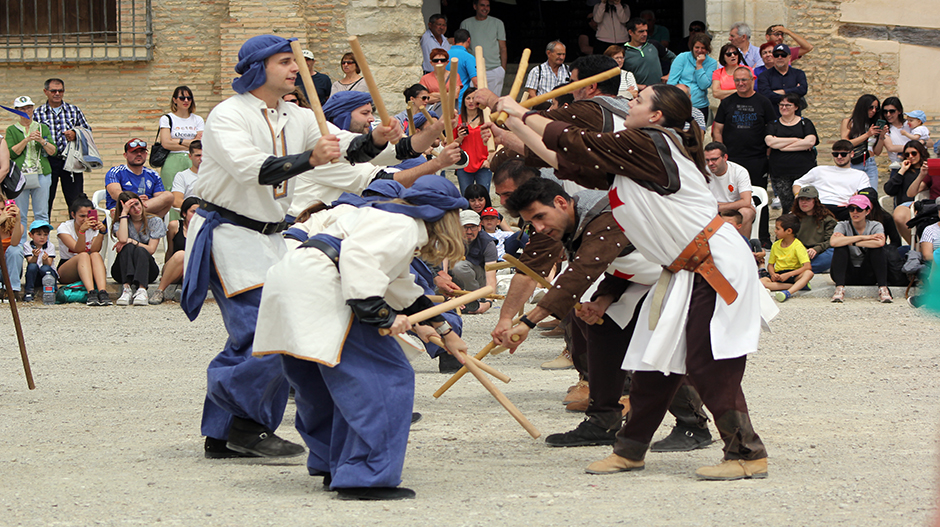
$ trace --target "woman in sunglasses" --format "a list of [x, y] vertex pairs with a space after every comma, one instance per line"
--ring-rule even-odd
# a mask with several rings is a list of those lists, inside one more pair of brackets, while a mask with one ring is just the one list
[[877, 126], [881, 116], [881, 108], [878, 98], [870, 94], [865, 94], [858, 99], [850, 117], [843, 119], [840, 129], [841, 138], [852, 143], [851, 167], [866, 173], [869, 178], [869, 183], [872, 188], [878, 188], [878, 170], [874, 158], [881, 153], [884, 147], [884, 135], [882, 127]]
[[844, 301], [846, 285], [879, 285], [879, 301], [883, 303], [892, 303], [892, 297], [887, 285], [887, 259], [885, 249], [885, 232], [882, 223], [868, 219], [872, 204], [866, 196], [856, 195], [851, 197], [848, 204], [850, 220], [839, 222], [829, 242], [834, 249], [830, 274], [836, 285], [831, 301], [839, 303]]
[[[419, 84], [426, 87], [428, 91], [429, 99], [427, 102], [428, 109], [436, 113], [440, 114], [441, 89], [438, 83], [434, 70], [420, 78]], [[449, 56], [448, 52], [441, 48], [435, 48], [430, 52], [429, 57], [432, 67], [438, 64], [445, 65], [449, 62]], [[458, 77], [454, 79], [457, 83], [455, 93], [458, 93], [462, 87]], [[445, 84], [449, 84], [450, 75], [450, 71], [445, 71]]]
[[355, 56], [351, 53], [345, 53], [342, 58], [340, 64], [344, 77], [332, 83], [331, 96], [343, 91], [356, 91], [368, 93], [368, 89], [367, 85], [360, 74], [361, 70], [356, 61]]
[[734, 83], [733, 74], [736, 69], [741, 66], [746, 67], [753, 73], [753, 68], [744, 64], [744, 60], [743, 56], [736, 46], [730, 42], [721, 47], [718, 61], [722, 67], [715, 70], [712, 76], [712, 95], [717, 99], [721, 100], [736, 92]]
[[[415, 84], [403, 90], [406, 107], [411, 102], [413, 109], [413, 115], [420, 115], [420, 109], [426, 106], [430, 100], [429, 90], [421, 84]], [[406, 109], [393, 117], [401, 123], [404, 130], [408, 131], [408, 113]]]
[[779, 198], [783, 211], [790, 211], [793, 205], [794, 197], [792, 190], [794, 182], [816, 166], [816, 146], [819, 142], [813, 121], [795, 114], [806, 107], [802, 97], [795, 93], [786, 93], [781, 99], [778, 105], [780, 117], [767, 126], [765, 141], [770, 150], [769, 165], [771, 180], [775, 196]]
[[884, 184], [884, 193], [894, 197], [893, 219], [900, 235], [904, 238], [906, 242], [910, 242], [911, 236], [910, 230], [907, 226], [907, 222], [912, 218], [911, 207], [914, 201], [909, 195], [909, 190], [915, 182], [919, 183], [918, 178], [922, 172], [926, 173], [927, 168], [926, 161], [929, 156], [929, 150], [919, 141], [910, 141], [904, 146], [903, 157], [900, 168], [892, 171], [888, 181]]
[[192, 90], [186, 86], [177, 86], [171, 98], [170, 113], [161, 116], [159, 123], [159, 143], [170, 152], [161, 170], [161, 178], [166, 189], [171, 189], [176, 174], [193, 166], [187, 154], [190, 143], [195, 140], [201, 140], [205, 124], [204, 119], [195, 114], [195, 103]]
[[903, 159], [902, 154], [907, 150], [905, 146], [910, 139], [903, 134], [911, 134], [912, 129], [904, 117], [903, 105], [898, 97], [887, 97], [882, 105], [882, 111], [883, 117], [887, 124], [883, 129], [884, 147], [891, 162], [891, 175], [900, 169]]

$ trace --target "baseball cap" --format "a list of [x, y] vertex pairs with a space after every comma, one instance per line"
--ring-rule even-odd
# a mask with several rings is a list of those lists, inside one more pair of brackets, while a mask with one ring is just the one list
[[480, 213], [481, 217], [498, 217], [499, 215], [498, 211], [496, 211], [496, 209], [492, 207], [487, 207]]
[[309, 50], [305, 49], [302, 50], [302, 55], [303, 55], [305, 59], [314, 60], [315, 60], [314, 54]]
[[471, 225], [480, 225], [480, 216], [475, 212], [471, 210], [464, 210], [460, 212], [460, 221], [462, 226]]
[[36, 230], [41, 228], [45, 228], [51, 231], [51, 225], [47, 221], [41, 220], [35, 220], [30, 224], [29, 228], [29, 232], [31, 233]]
[[779, 52], [779, 53], [783, 53], [788, 56], [790, 55], [790, 50], [788, 46], [784, 44], [779, 44], [773, 48], [773, 53], [775, 54]]
[[819, 196], [818, 190], [812, 185], [807, 185], [809, 186], [801, 187], [800, 191], [797, 197], [800, 198], [818, 198]]
[[147, 150], [147, 145], [146, 141], [144, 141], [138, 138], [134, 138], [127, 142], [124, 146], [124, 152], [127, 152], [131, 150], [135, 150], [142, 149]]
[[15, 99], [13, 104], [14, 108], [19, 108], [29, 106], [34, 106], [34, 104], [30, 97], [26, 96], [20, 96]]
[[914, 111], [906, 112], [906, 116], [910, 118], [915, 118], [919, 120], [924, 124], [927, 120], [925, 112], [918, 110], [912, 110]]
[[854, 195], [848, 200], [848, 205], [853, 205], [857, 206], [862, 209], [871, 209], [871, 203], [867, 197], [860, 195]]

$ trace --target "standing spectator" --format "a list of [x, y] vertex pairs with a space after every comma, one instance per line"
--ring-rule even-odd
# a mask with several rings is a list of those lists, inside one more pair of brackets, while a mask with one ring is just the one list
[[802, 97], [794, 93], [788, 93], [782, 97], [778, 105], [780, 117], [767, 125], [765, 142], [771, 151], [768, 158], [771, 181], [775, 196], [780, 199], [782, 211], [790, 211], [794, 200], [792, 189], [794, 182], [816, 166], [816, 147], [819, 143], [817, 131], [812, 121], [795, 114], [804, 104]]
[[872, 206], [867, 197], [857, 195], [850, 198], [848, 208], [850, 219], [846, 221], [840, 221], [836, 226], [830, 242], [834, 250], [830, 274], [836, 285], [831, 301], [840, 303], [844, 301], [844, 290], [846, 285], [877, 285], [879, 289], [879, 300], [883, 303], [892, 303], [891, 291], [887, 288], [887, 262], [885, 246], [886, 239], [884, 229], [881, 223], [867, 218]]
[[[454, 44], [449, 50], [449, 58], [458, 58], [459, 62], [458, 67], [459, 82], [461, 86], [458, 95], [455, 108], [459, 111], [462, 107], [465, 92], [470, 86], [477, 87], [477, 74], [476, 61], [474, 55], [470, 53], [471, 45], [471, 37], [469, 31], [465, 29], [460, 29], [455, 32], [454, 40]], [[448, 72], [450, 69], [449, 62], [447, 66]], [[450, 83], [449, 79], [444, 82]]]
[[852, 146], [851, 164], [852, 168], [864, 171], [869, 176], [869, 185], [873, 188], [877, 187], [878, 179], [878, 169], [874, 157], [880, 154], [884, 146], [884, 140], [885, 136], [883, 128], [876, 126], [881, 114], [879, 101], [874, 95], [864, 94], [857, 100], [851, 116], [842, 120], [840, 130], [841, 139], [850, 141]]
[[559, 86], [568, 82], [570, 78], [570, 71], [564, 64], [566, 53], [566, 46], [557, 40], [548, 43], [546, 47], [546, 53], [548, 60], [530, 71], [526, 79], [525, 86], [530, 98], [547, 93]]
[[817, 274], [828, 272], [831, 264], [833, 250], [830, 244], [830, 240], [837, 222], [831, 211], [819, 201], [819, 192], [811, 184], [801, 188], [791, 211], [801, 222], [796, 236], [806, 248], [811, 262], [812, 271]]
[[56, 156], [48, 158], [51, 169], [51, 177], [47, 211], [51, 212], [58, 182], [61, 181], [63, 195], [66, 203], [70, 204], [83, 193], [83, 172], [69, 172], [64, 170], [65, 158], [64, 154], [68, 141], [73, 141], [77, 137], [72, 128], [78, 126], [92, 130], [82, 111], [76, 106], [63, 101], [65, 89], [62, 79], [52, 78], [45, 81], [43, 91], [47, 98], [47, 102], [37, 107], [32, 119], [46, 125], [51, 130], [56, 148]]
[[116, 200], [123, 190], [135, 192], [139, 195], [144, 211], [152, 215], [162, 218], [170, 209], [174, 201], [172, 193], [165, 190], [162, 180], [156, 172], [144, 166], [147, 156], [147, 143], [141, 139], [133, 138], [124, 145], [124, 157], [128, 164], [111, 167], [105, 177], [105, 182], [107, 194], [106, 201], [106, 207], [113, 210], [116, 206]]
[[[752, 185], [767, 189], [768, 163], [764, 138], [767, 125], [776, 118], [773, 106], [767, 98], [755, 92], [752, 73], [749, 68], [739, 67], [733, 74], [736, 89], [735, 93], [722, 100], [716, 113], [713, 129], [713, 140], [724, 143], [728, 147], [729, 159], [742, 166], [748, 171]], [[770, 241], [768, 220], [769, 216], [768, 208], [764, 206], [759, 222], [759, 239], [766, 248], [770, 248]]]
[[[758, 91], [772, 102], [776, 108], [785, 94], [795, 94], [805, 98], [808, 91], [808, 85], [805, 73], [801, 70], [790, 67], [790, 54], [789, 47], [781, 44], [773, 48], [774, 67], [763, 72], [758, 79]], [[779, 118], [779, 110], [775, 109]], [[802, 109], [798, 108], [797, 113]]]
[[841, 221], [848, 219], [847, 203], [852, 196], [863, 189], [868, 188], [868, 179], [864, 172], [851, 167], [849, 159], [851, 155], [852, 145], [848, 140], [840, 140], [832, 145], [832, 155], [836, 166], [817, 166], [793, 183], [792, 191], [793, 195], [800, 195], [801, 187], [812, 185], [818, 193], [818, 199]]
[[441, 49], [446, 52], [452, 46], [444, 34], [447, 29], [447, 16], [439, 14], [432, 14], [429, 18], [427, 29], [420, 39], [419, 44], [422, 52], [423, 60], [422, 67], [425, 74], [434, 72], [433, 65], [431, 61], [431, 51], [437, 49]]
[[625, 25], [630, 18], [630, 8], [620, 0], [602, 0], [593, 7], [593, 21], [597, 26], [595, 35], [599, 45], [595, 47], [595, 54], [601, 54], [609, 45], [623, 43], [630, 38]]
[[692, 51], [691, 37], [697, 34], [707, 34], [711, 40], [711, 36], [707, 31], [705, 22], [699, 20], [695, 20], [689, 23], [688, 34], [680, 40], [674, 41], [671, 50], [678, 55], [678, 54], [686, 51]]
[[161, 117], [159, 121], [160, 132], [159, 137], [161, 145], [170, 152], [161, 170], [161, 177], [164, 188], [172, 188], [175, 176], [179, 172], [190, 168], [191, 162], [187, 154], [192, 141], [201, 140], [205, 124], [203, 118], [195, 114], [196, 107], [192, 91], [186, 86], [179, 86], [174, 90], [170, 107], [171, 113]]
[[756, 77], [759, 77], [764, 72], [770, 69], [774, 68], [774, 61], [773, 52], [775, 45], [769, 42], [766, 42], [759, 47], [762, 64], [759, 65], [753, 68]]
[[648, 31], [646, 22], [639, 18], [635, 18], [628, 21], [627, 28], [629, 36], [629, 42], [625, 44], [624, 69], [632, 72], [637, 80], [639, 92], [643, 90], [646, 86], [663, 82], [663, 74], [657, 47], [648, 42]]
[[352, 52], [344, 54], [341, 59], [341, 69], [344, 74], [343, 78], [333, 82], [330, 96], [343, 91], [356, 91], [368, 93], [368, 87], [360, 73], [361, 71]]
[[920, 141], [912, 140], [905, 145], [900, 169], [892, 170], [891, 175], [884, 185], [884, 193], [894, 197], [893, 219], [899, 235], [909, 243], [911, 239], [911, 233], [907, 223], [912, 217], [911, 207], [914, 198], [908, 190], [912, 187], [916, 188], [920, 185], [913, 184], [920, 178], [922, 172], [926, 172], [927, 159], [930, 157], [927, 149]]
[[[898, 171], [902, 159], [901, 155], [904, 150], [904, 146], [909, 140], [904, 134], [910, 134], [912, 130], [909, 124], [905, 121], [902, 103], [897, 97], [887, 97], [882, 105], [882, 115], [887, 124], [882, 135], [884, 148], [891, 163], [891, 173]], [[874, 181], [873, 188], [877, 188], [877, 180]], [[876, 155], [880, 155], [881, 151], [875, 151]]]
[[295, 87], [293, 90], [287, 94], [286, 94], [281, 98], [286, 102], [293, 103], [303, 108], [310, 109], [311, 107], [306, 97], [299, 87]]
[[60, 260], [57, 269], [60, 283], [66, 285], [80, 280], [87, 291], [86, 306], [105, 306], [112, 304], [106, 288], [107, 276], [104, 259], [100, 253], [107, 228], [100, 218], [89, 216], [95, 205], [83, 194], [69, 205], [70, 220], [62, 223], [56, 228], [59, 245]]
[[457, 136], [462, 137], [461, 148], [466, 154], [468, 159], [468, 164], [456, 170], [456, 174], [461, 194], [472, 184], [477, 183], [489, 191], [492, 174], [489, 168], [488, 154], [486, 142], [482, 138], [480, 127], [483, 123], [483, 111], [474, 97], [475, 88], [469, 88], [465, 93], [458, 124]]
[[[419, 84], [427, 88], [429, 96], [427, 104], [429, 111], [433, 111], [439, 114], [442, 91], [438, 84], [436, 73], [433, 71], [421, 77]], [[430, 60], [432, 67], [437, 64], [447, 65], [449, 62], [449, 52], [439, 48], [430, 52]], [[449, 81], [451, 73], [448, 70], [445, 74], [445, 85], [449, 85]], [[461, 86], [458, 79], [458, 91]]]
[[[28, 96], [22, 96], [15, 99], [13, 107], [27, 114], [19, 117], [19, 122], [7, 128], [5, 137], [9, 150], [10, 162], [15, 163], [27, 178], [27, 183], [16, 200], [24, 232], [30, 204], [32, 202], [34, 220], [49, 222], [49, 195], [51, 184], [51, 167], [49, 158], [57, 153], [51, 131], [47, 125], [33, 120], [34, 104]], [[35, 186], [30, 185], [29, 181], [35, 177]], [[26, 243], [25, 234], [19, 242]], [[8, 170], [2, 174], [8, 174]]]
[[648, 27], [649, 37], [650, 40], [658, 42], [664, 47], [668, 48], [670, 43], [670, 34], [668, 28], [660, 25], [656, 25], [656, 19], [654, 11], [650, 10], [645, 10], [640, 13], [639, 17], [646, 21]]
[[765, 35], [767, 43], [770, 43], [775, 46], [784, 44], [784, 36], [786, 35], [792, 38], [797, 45], [797, 47], [788, 46], [790, 50], [790, 58], [791, 62], [796, 60], [812, 51], [815, 47], [804, 38], [790, 30], [784, 26], [779, 25], [773, 25], [767, 28]]
[[490, 0], [473, 0], [473, 6], [476, 13], [474, 17], [467, 18], [461, 22], [460, 29], [468, 30], [474, 45], [483, 47], [483, 55], [487, 70], [486, 74], [488, 89], [499, 95], [502, 93], [502, 88], [508, 56], [506, 44], [506, 34], [504, 24], [500, 19], [489, 16], [490, 10]]
[[177, 174], [172, 187], [171, 191], [174, 197], [173, 206], [177, 208], [181, 207], [185, 199], [193, 196], [193, 192], [195, 185], [198, 180], [198, 171], [201, 164], [202, 156], [202, 144], [201, 140], [195, 140], [190, 143], [188, 155], [191, 163], [191, 167]]
[[23, 244], [23, 250], [27, 263], [25, 278], [23, 302], [32, 302], [35, 291], [38, 290], [41, 295], [41, 279], [46, 273], [50, 273], [58, 281], [58, 275], [53, 267], [56, 255], [54, 245], [48, 238], [52, 227], [46, 220], [35, 220], [30, 225], [29, 232], [30, 240]]
[[131, 191], [124, 191], [119, 194], [116, 211], [116, 220], [113, 226], [113, 234], [118, 238], [114, 248], [118, 252], [110, 272], [112, 277], [117, 283], [123, 284], [123, 292], [115, 303], [119, 306], [126, 306], [132, 304], [136, 306], [150, 305], [147, 290], [148, 284], [156, 280], [159, 274], [159, 268], [153, 256], [159, 243], [159, 239], [166, 235], [166, 228], [161, 218], [147, 215], [137, 194]]
[[[326, 103], [326, 100], [330, 97], [332, 89], [330, 76], [317, 71], [315, 56], [310, 50], [304, 49], [302, 52], [309, 71], [321, 105]], [[310, 100], [310, 94], [306, 93], [306, 88], [301, 77], [298, 75], [294, 83], [307, 99]]]
[[164, 300], [165, 291], [170, 284], [181, 284], [183, 276], [186, 239], [189, 224], [199, 205], [199, 198], [190, 197], [185, 200], [180, 208], [181, 219], [170, 222], [166, 233], [167, 241], [163, 271], [158, 287], [150, 297], [149, 304], [154, 305], [161, 304]]
[[728, 210], [736, 210], [740, 213], [742, 218], [740, 232], [746, 236], [750, 235], [756, 212], [752, 202], [752, 189], [749, 174], [742, 166], [728, 160], [727, 146], [719, 142], [712, 142], [705, 146], [704, 157], [709, 173], [708, 187], [718, 202], [718, 213]]
[[633, 73], [624, 69], [623, 68], [625, 53], [624, 47], [619, 45], [611, 45], [604, 51], [604, 55], [613, 58], [617, 64], [621, 69], [621, 73], [620, 86], [617, 95], [629, 99], [633, 99], [638, 93], [638, 87]]
[[734, 23], [729, 32], [729, 41], [736, 46], [743, 56], [742, 64], [748, 65], [752, 67], [761, 63], [759, 47], [751, 43], [751, 28], [744, 22]]
[[712, 84], [712, 77], [718, 66], [718, 62], [713, 58], [709, 56], [712, 50], [711, 45], [711, 39], [705, 34], [700, 33], [690, 37], [690, 43], [693, 47], [692, 51], [680, 53], [673, 62], [667, 83], [672, 85], [683, 84], [689, 87], [693, 107], [699, 109], [708, 121], [709, 113], [708, 89]]
[[[736, 86], [733, 74], [743, 63], [743, 56], [734, 44], [729, 43], [722, 46], [719, 55], [718, 62], [722, 67], [715, 70], [712, 75], [712, 96], [719, 100], [722, 100], [736, 92]], [[753, 70], [748, 66], [743, 66], [750, 70], [753, 76]]]

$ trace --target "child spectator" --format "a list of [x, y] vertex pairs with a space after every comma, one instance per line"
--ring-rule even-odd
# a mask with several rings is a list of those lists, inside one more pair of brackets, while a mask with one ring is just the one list
[[830, 241], [836, 225], [837, 221], [831, 211], [820, 202], [818, 192], [814, 186], [808, 185], [801, 188], [798, 196], [792, 207], [791, 211], [800, 221], [800, 226], [795, 237], [806, 247], [811, 263], [813, 274], [825, 273], [829, 271], [833, 252]]
[[112, 227], [118, 240], [114, 247], [118, 253], [111, 270], [112, 278], [117, 282], [123, 284], [123, 292], [116, 302], [120, 307], [132, 304], [136, 306], [145, 306], [150, 305], [146, 287], [159, 276], [159, 268], [153, 256], [157, 248], [160, 238], [166, 235], [166, 229], [162, 219], [145, 214], [140, 198], [135, 192], [123, 191], [118, 196], [116, 211], [117, 222]]
[[20, 280], [23, 268], [23, 252], [20, 242], [23, 235], [23, 226], [20, 220], [20, 209], [10, 199], [0, 211], [0, 237], [5, 253], [11, 288], [13, 292], [18, 293], [21, 285]]
[[924, 124], [926, 121], [926, 116], [924, 112], [920, 110], [914, 110], [906, 114], [907, 122], [912, 131], [908, 132], [902, 129], [901, 134], [911, 140], [919, 141], [923, 144], [926, 145], [930, 137], [929, 131]]
[[883, 303], [891, 303], [892, 299], [887, 283], [887, 260], [885, 248], [886, 239], [883, 225], [868, 218], [872, 208], [872, 204], [867, 197], [860, 195], [850, 197], [848, 209], [851, 219], [837, 224], [830, 242], [834, 250], [830, 274], [836, 285], [831, 301], [839, 303], [843, 302], [845, 285], [868, 285], [877, 284], [879, 288], [879, 300]]
[[744, 232], [743, 223], [743, 216], [739, 210], [733, 209], [729, 209], [720, 212], [719, 214], [725, 222], [734, 226], [751, 248], [752, 254], [759, 269], [758, 272], [759, 277], [769, 276], [764, 266], [766, 253], [757, 239], [749, 240], [747, 235], [750, 231]]
[[70, 284], [80, 280], [87, 291], [86, 306], [107, 306], [112, 304], [106, 288], [106, 273], [104, 261], [100, 252], [107, 227], [97, 216], [92, 203], [86, 195], [82, 194], [70, 204], [69, 211], [71, 220], [62, 223], [56, 228], [59, 241], [60, 260], [57, 269], [61, 284]]
[[772, 246], [767, 269], [769, 277], [760, 278], [767, 290], [776, 291], [774, 295], [778, 302], [784, 302], [797, 292], [807, 286], [814, 274], [811, 268], [810, 259], [804, 246], [796, 237], [796, 232], [800, 227], [800, 220], [793, 214], [788, 213], [781, 216], [775, 221], [775, 232], [776, 240]]
[[506, 239], [513, 236], [514, 232], [501, 230], [498, 228], [500, 223], [500, 216], [494, 207], [489, 207], [482, 210], [481, 215], [481, 224], [484, 231], [497, 241], [497, 254], [500, 261], [505, 253], [505, 248], [504, 244]]
[[41, 279], [47, 272], [51, 272], [54, 278], [58, 281], [58, 276], [53, 266], [55, 258], [55, 251], [54, 244], [48, 240], [52, 225], [43, 220], [36, 220], [31, 223], [29, 231], [30, 240], [23, 245], [27, 263], [24, 292], [24, 302], [33, 302], [35, 290], [41, 287]]

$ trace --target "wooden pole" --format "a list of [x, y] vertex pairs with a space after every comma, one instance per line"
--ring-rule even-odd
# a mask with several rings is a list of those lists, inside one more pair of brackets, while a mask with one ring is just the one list
[[5, 257], [6, 248], [4, 246], [0, 258], [0, 270], [2, 270], [2, 278], [7, 294], [11, 311], [13, 317], [16, 334], [28, 387], [31, 390], [35, 389], [35, 384], [31, 372], [31, 368], [27, 354], [23, 332], [19, 315], [17, 309], [15, 298], [15, 293], [11, 288], [11, 283]]
[[[451, 120], [452, 112], [448, 103], [449, 91], [445, 79], [446, 70], [442, 64], [435, 64], [435, 74], [439, 84], [442, 98], [441, 103], [441, 111], [445, 126], [445, 137], [447, 143], [453, 142], [453, 128]], [[425, 116], [429, 118], [430, 115]]]
[[451, 59], [450, 80], [448, 88], [448, 115], [453, 122], [453, 116], [456, 110], [460, 105], [455, 101], [459, 93], [457, 86], [460, 77], [459, 74], [459, 61], [456, 57]]
[[[467, 366], [463, 366], [433, 394], [433, 397], [438, 398], [443, 394], [468, 372]], [[490, 342], [479, 352], [474, 357], [479, 360], [481, 360], [491, 353], [496, 354], [500, 353], [508, 349], [495, 343]], [[522, 315], [521, 315], [513, 319], [511, 325], [514, 326], [518, 324]]]
[[[522, 272], [537, 282], [542, 288], [551, 289], [552, 285], [548, 280], [541, 276], [530, 268], [511, 255], [505, 254], [503, 257], [505, 261], [510, 262], [518, 270]], [[580, 310], [582, 305], [578, 301], [575, 305], [575, 310]], [[594, 325], [603, 325], [603, 319], [599, 319]]]
[[558, 97], [577, 90], [608, 79], [621, 74], [621, 70], [618, 66], [606, 71], [582, 80], [575, 81], [544, 94], [526, 100], [519, 103], [524, 107], [529, 108]]
[[[486, 286], [462, 296], [458, 297], [419, 312], [412, 315], [408, 316], [408, 321], [413, 325], [431, 318], [450, 310], [454, 309], [471, 301], [485, 297], [493, 292], [493, 287]], [[386, 328], [380, 328], [379, 333], [383, 336], [389, 335], [390, 331]]]
[[[480, 369], [505, 383], [509, 383], [511, 379], [509, 376], [482, 362], [470, 355], [464, 354], [465, 361], [473, 361]], [[442, 348], [447, 349], [443, 341], [440, 337], [432, 335], [429, 339], [430, 342]]]
[[540, 432], [518, 409], [483, 373], [473, 360], [467, 360], [466, 365], [478, 380], [517, 421], [535, 440], [540, 436]]
[[[367, 85], [377, 111], [380, 117], [383, 126], [390, 126], [392, 123], [376, 83], [360, 45], [357, 36], [350, 36], [348, 40], [362, 75]], [[392, 143], [397, 145], [397, 140]]]
[[414, 135], [415, 131], [414, 120], [413, 104], [409, 101], [406, 108], [408, 119], [408, 132], [409, 136]]
[[[290, 45], [297, 63], [302, 81], [308, 95], [309, 103], [315, 115], [321, 137], [330, 134], [327, 123], [327, 120], [321, 106], [309, 69], [303, 56], [301, 45], [298, 41], [292, 41]], [[337, 163], [338, 159], [333, 159], [330, 163]]]
[[[530, 48], [525, 48], [522, 53], [518, 68], [509, 95], [514, 101], [516, 99], [524, 81], [531, 52]], [[500, 112], [495, 119], [495, 123], [500, 126], [504, 124], [509, 115], [504, 112]]]
[[[485, 60], [483, 54], [483, 50], [482, 46], [476, 46], [475, 48], [477, 75], [477, 86], [481, 89], [488, 89], [488, 84], [486, 76], [486, 69]], [[491, 122], [490, 108], [484, 107], [482, 111], [483, 115], [483, 122], [486, 123]], [[491, 135], [487, 143], [488, 152], [491, 153], [495, 151], [495, 140]]]

